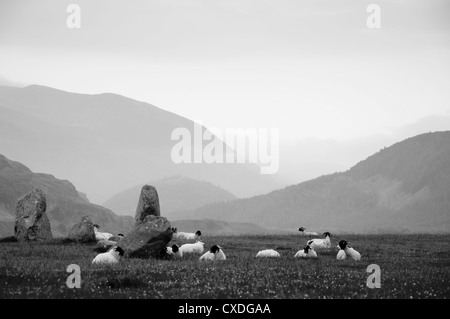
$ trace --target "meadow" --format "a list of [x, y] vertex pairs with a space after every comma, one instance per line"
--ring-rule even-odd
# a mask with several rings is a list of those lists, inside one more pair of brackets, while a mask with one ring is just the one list
[[[199, 255], [188, 256], [182, 260], [154, 260], [130, 259], [111, 266], [100, 266], [90, 264], [96, 254], [93, 250], [94, 245], [83, 245], [69, 242], [63, 239], [56, 239], [47, 243], [20, 243], [0, 240], [0, 298], [151, 298], [224, 299], [228, 298], [249, 299], [360, 298], [450, 298], [450, 235], [340, 235], [332, 237], [332, 249], [318, 252], [319, 258], [315, 260], [300, 260], [292, 258], [308, 239], [297, 235], [209, 236], [204, 235], [205, 250], [216, 244], [221, 245], [227, 257], [225, 262], [198, 262]], [[346, 239], [362, 254], [362, 260], [358, 262], [348, 260], [338, 262], [335, 258], [337, 251], [335, 247], [340, 239]], [[70, 264], [78, 264], [81, 269], [81, 288], [68, 289], [66, 281], [70, 274], [65, 271]], [[366, 271], [369, 264], [378, 264], [381, 269], [381, 288], [368, 288], [366, 284], [369, 275]], [[273, 248], [281, 254], [280, 258], [255, 259], [258, 250]]]

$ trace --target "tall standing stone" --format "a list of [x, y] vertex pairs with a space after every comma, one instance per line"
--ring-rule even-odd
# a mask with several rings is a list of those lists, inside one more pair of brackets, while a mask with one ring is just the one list
[[136, 222], [136, 226], [141, 225], [139, 224], [145, 223], [147, 216], [155, 216], [160, 217], [160, 210], [159, 199], [158, 194], [155, 187], [146, 185], [142, 188], [141, 192], [136, 212], [135, 217]]
[[50, 222], [46, 213], [46, 198], [44, 193], [40, 188], [35, 188], [29, 193], [20, 198], [17, 205], [16, 210], [15, 229], [14, 227], [15, 236], [18, 241], [35, 240], [47, 240], [52, 239], [52, 236]]

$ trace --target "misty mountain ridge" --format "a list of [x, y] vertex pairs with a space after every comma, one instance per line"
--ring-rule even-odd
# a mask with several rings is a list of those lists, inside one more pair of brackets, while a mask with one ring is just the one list
[[[209, 204], [217, 202], [228, 201], [236, 199], [234, 195], [223, 189], [208, 182], [195, 180], [181, 175], [169, 177], [160, 180], [146, 183], [156, 187], [160, 202], [161, 214], [169, 219], [172, 217], [171, 213], [175, 211], [186, 209], [194, 209]], [[117, 214], [124, 215], [134, 216], [138, 200], [143, 184], [141, 184], [123, 191], [113, 196], [102, 205], [108, 208]]]
[[172, 161], [171, 154], [172, 147], [178, 142], [171, 140], [171, 133], [178, 127], [194, 130], [194, 122], [190, 120], [152, 105], [112, 93], [94, 94], [93, 95], [72, 93], [37, 85], [32, 85], [24, 88], [0, 87], [0, 147], [4, 155], [15, 159], [36, 171], [51, 172], [56, 175], [69, 180], [85, 192], [92, 202], [101, 203], [107, 200], [110, 196], [143, 182], [143, 176], [151, 176], [151, 180], [158, 180], [168, 176], [181, 175], [194, 179], [207, 181], [224, 188], [238, 197], [245, 197], [264, 193], [286, 184], [277, 177], [270, 175], [261, 175], [259, 166], [255, 164], [177, 164]]
[[[207, 205], [193, 210], [175, 211], [166, 216], [176, 225], [188, 228], [194, 228], [198, 220], [207, 220], [216, 233], [224, 233], [235, 234], [245, 230], [256, 233], [266, 232], [270, 229], [284, 229], [294, 231], [299, 225], [315, 231], [352, 232], [448, 232], [450, 212], [450, 132], [437, 132], [420, 135], [395, 144], [358, 163], [348, 171], [329, 175], [260, 196]], [[0, 231], [5, 235], [12, 233], [16, 200], [36, 186], [43, 188], [47, 195], [48, 213], [55, 236], [66, 235], [71, 226], [79, 220], [83, 214], [88, 214], [106, 230], [125, 233], [130, 230], [134, 221], [132, 217], [119, 217], [109, 210], [100, 206], [91, 204], [69, 181], [59, 180], [48, 174], [36, 174], [20, 163], [9, 160], [5, 156], [0, 156]], [[187, 181], [184, 177], [178, 176], [162, 180], [163, 183], [179, 186], [181, 181]], [[203, 183], [186, 179], [190, 183]], [[163, 205], [161, 213], [165, 216]]]
[[263, 195], [221, 204], [214, 204], [194, 210], [173, 213], [179, 218], [190, 216], [190, 218], [210, 218], [228, 221], [236, 221], [254, 223], [263, 227], [271, 227], [291, 229], [303, 226], [314, 231], [365, 232], [375, 233], [384, 232], [448, 232], [450, 224], [450, 131], [422, 134], [402, 141], [384, 149], [357, 164], [347, 171], [324, 176]]

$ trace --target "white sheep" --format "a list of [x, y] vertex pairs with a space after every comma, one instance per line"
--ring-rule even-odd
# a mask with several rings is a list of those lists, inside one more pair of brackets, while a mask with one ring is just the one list
[[[358, 252], [354, 249], [348, 246], [348, 242], [344, 240], [342, 240], [339, 242], [339, 246], [342, 252], [343, 250], [347, 256], [352, 259], [356, 261], [359, 261], [361, 258], [361, 256], [359, 252]], [[338, 254], [339, 255], [340, 251]]]
[[194, 233], [179, 232], [178, 233], [177, 228], [172, 228], [173, 234], [173, 239], [186, 240], [200, 240], [200, 238], [202, 234], [200, 230], [199, 230]]
[[209, 251], [202, 255], [199, 259], [200, 261], [209, 260], [213, 260], [211, 261], [218, 260], [226, 260], [226, 257], [223, 251], [220, 246], [216, 245], [213, 245]]
[[280, 257], [280, 254], [276, 251], [272, 249], [267, 249], [265, 250], [259, 251], [256, 256], [257, 258], [262, 257]]
[[336, 254], [336, 259], [339, 260], [345, 260], [347, 257], [347, 253], [346, 255], [345, 250], [341, 249], [338, 245], [339, 250], [337, 256]]
[[118, 263], [121, 258], [124, 254], [124, 250], [121, 248], [116, 246], [112, 248], [108, 251], [109, 252], [99, 254], [93, 259], [92, 264], [111, 264]]
[[167, 254], [172, 256], [174, 260], [175, 259], [181, 259], [183, 257], [183, 253], [179, 246], [176, 244], [175, 244], [171, 247], [167, 247], [166, 250]]
[[294, 256], [294, 258], [317, 258], [317, 253], [308, 245], [307, 244], [304, 248], [304, 249], [299, 250]]
[[330, 237], [331, 239], [331, 235], [329, 232], [325, 232], [323, 235], [326, 237], [323, 239], [313, 239], [308, 241], [307, 244], [308, 245], [315, 250], [317, 249], [330, 248], [331, 248], [331, 242]]
[[184, 244], [180, 247], [180, 251], [181, 249], [183, 256], [184, 254], [195, 253], [202, 254], [204, 251], [204, 243], [200, 241], [198, 241], [194, 244]]
[[94, 224], [94, 229], [95, 237], [97, 241], [105, 240], [109, 240], [113, 235], [109, 233], [103, 232], [99, 232], [100, 226], [98, 224]]
[[306, 228], [302, 227], [301, 227], [298, 229], [303, 236], [319, 236], [318, 233], [314, 232], [310, 232], [306, 231]]

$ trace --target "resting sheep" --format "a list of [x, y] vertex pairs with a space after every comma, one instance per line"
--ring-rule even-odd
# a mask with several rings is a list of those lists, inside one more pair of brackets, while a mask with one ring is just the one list
[[109, 233], [103, 232], [99, 232], [100, 226], [98, 224], [94, 224], [94, 229], [95, 237], [97, 241], [105, 240], [109, 240], [113, 235]]
[[308, 245], [307, 244], [304, 248], [304, 249], [299, 250], [294, 256], [294, 258], [317, 258], [317, 253]]
[[213, 245], [209, 251], [202, 255], [199, 259], [200, 261], [209, 260], [213, 260], [211, 261], [218, 260], [226, 260], [226, 257], [223, 251], [220, 246], [216, 245]]
[[179, 246], [175, 244], [171, 246], [173, 247], [167, 247], [166, 250], [167, 254], [171, 256], [172, 256], [173, 259], [180, 259], [183, 257], [183, 253]]
[[173, 239], [186, 240], [200, 240], [200, 238], [202, 234], [200, 230], [199, 230], [194, 233], [179, 232], [178, 233], [177, 228], [172, 228], [173, 234]]
[[339, 243], [340, 250], [338, 254], [338, 257], [340, 253], [342, 255], [341, 251], [345, 251], [343, 252], [350, 258], [356, 261], [359, 261], [361, 258], [361, 256], [359, 252], [348, 246], [348, 242], [346, 240], [342, 240]]
[[198, 241], [194, 244], [183, 244], [180, 248], [181, 251], [183, 255], [186, 254], [195, 253], [202, 254], [204, 250], [204, 243], [200, 241]]
[[93, 259], [92, 264], [111, 264], [118, 263], [120, 259], [124, 254], [124, 252], [122, 248], [116, 246], [111, 249], [108, 252], [99, 254]]
[[345, 260], [347, 256], [344, 250], [341, 249], [339, 245], [337, 245], [338, 252], [336, 256], [336, 259], [339, 260]]
[[256, 256], [257, 258], [262, 257], [280, 257], [280, 254], [276, 251], [272, 249], [267, 249], [265, 250], [259, 251]]
[[310, 232], [306, 231], [306, 228], [302, 227], [301, 227], [298, 229], [300, 233], [304, 236], [319, 236], [318, 233], [314, 232]]
[[331, 242], [330, 237], [331, 239], [331, 235], [329, 232], [325, 232], [323, 235], [326, 237], [323, 239], [313, 239], [308, 241], [307, 244], [308, 245], [315, 250], [317, 249], [330, 248], [331, 248]]

